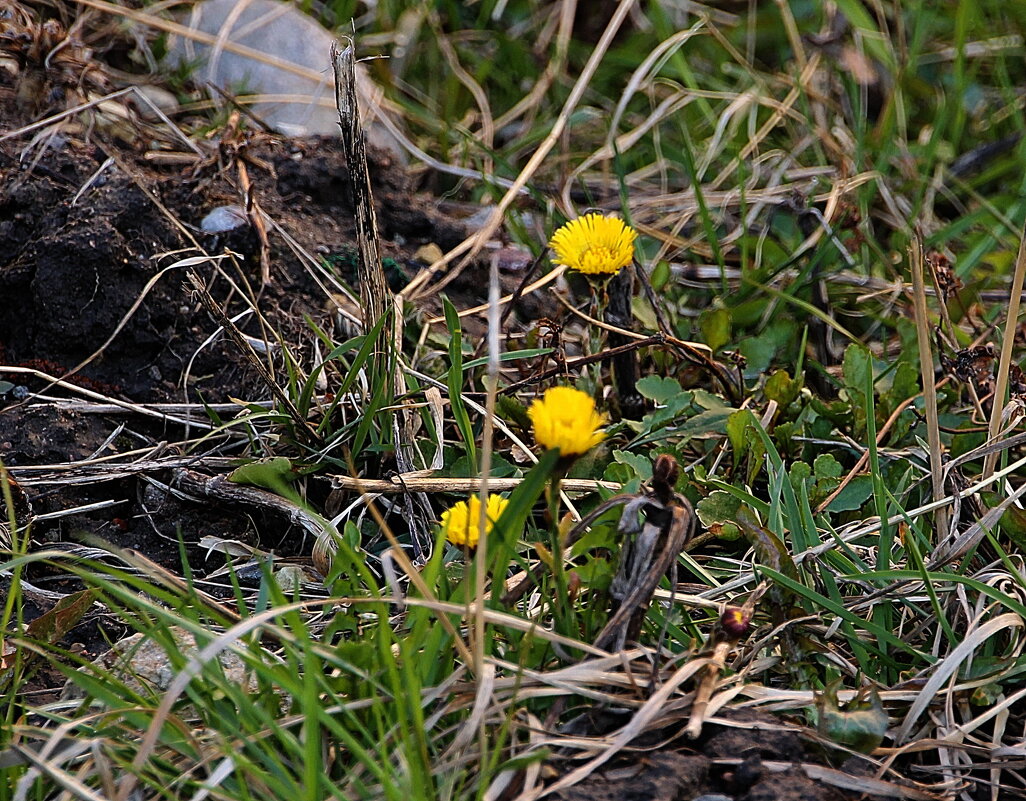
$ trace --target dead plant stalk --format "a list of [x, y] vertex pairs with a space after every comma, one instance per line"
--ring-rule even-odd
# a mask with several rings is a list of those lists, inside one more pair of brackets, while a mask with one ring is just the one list
[[[936, 393], [934, 381], [933, 356], [930, 344], [929, 320], [926, 299], [923, 266], [924, 262], [921, 233], [917, 230], [911, 242], [910, 255], [914, 297], [915, 317], [927, 427], [933, 500], [937, 501], [944, 497], [943, 455], [939, 428]], [[935, 510], [935, 526], [938, 537], [943, 537], [948, 531], [948, 507], [941, 507]]]
[[[992, 442], [996, 439], [1000, 428], [1008, 385], [1008, 377], [1017, 326], [1022, 289], [1026, 278], [1026, 228], [1024, 228], [1016, 261], [998, 369], [995, 392], [988, 431], [988, 440]], [[985, 457], [981, 478], [986, 479], [993, 473], [998, 454], [995, 452]]]

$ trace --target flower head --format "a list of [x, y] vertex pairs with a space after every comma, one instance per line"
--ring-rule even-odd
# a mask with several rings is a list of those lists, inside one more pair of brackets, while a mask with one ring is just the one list
[[739, 607], [732, 606], [726, 608], [721, 615], [720, 621], [720, 625], [725, 632], [732, 638], [739, 639], [745, 636], [750, 631], [751, 617], [751, 612]]
[[563, 457], [581, 455], [601, 442], [606, 434], [600, 429], [606, 422], [605, 417], [596, 410], [594, 401], [588, 394], [570, 387], [553, 387], [546, 391], [542, 399], [534, 401], [527, 412], [533, 424], [536, 442], [548, 449], [559, 449]]
[[591, 213], [568, 222], [554, 233], [549, 244], [555, 254], [554, 262], [587, 274], [614, 274], [632, 262], [634, 251], [634, 244], [637, 232], [617, 218]]
[[[441, 515], [441, 525], [448, 541], [459, 546], [476, 547], [480, 538], [480, 520], [481, 504], [478, 495], [473, 495], [466, 501], [459, 501]], [[495, 523], [501, 516], [509, 501], [501, 496], [489, 494], [486, 506], [486, 533], [490, 533]]]

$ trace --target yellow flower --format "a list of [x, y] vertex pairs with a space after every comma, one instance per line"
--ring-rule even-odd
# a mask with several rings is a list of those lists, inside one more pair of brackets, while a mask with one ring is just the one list
[[634, 243], [638, 233], [617, 218], [592, 213], [568, 222], [554, 233], [548, 245], [555, 253], [554, 263], [588, 274], [614, 274], [632, 262], [634, 251]]
[[[459, 501], [441, 515], [441, 525], [448, 541], [459, 546], [476, 547], [480, 538], [480, 531], [479, 527], [481, 507], [479, 496], [473, 495], [466, 501]], [[490, 533], [495, 523], [501, 516], [510, 501], [497, 495], [489, 494], [486, 506], [486, 533]]]
[[533, 424], [536, 442], [547, 449], [559, 449], [562, 456], [576, 456], [585, 453], [604, 439], [605, 432], [600, 429], [606, 422], [605, 416], [596, 411], [593, 399], [582, 391], [569, 387], [553, 387], [546, 391], [542, 399], [534, 401], [527, 412]]

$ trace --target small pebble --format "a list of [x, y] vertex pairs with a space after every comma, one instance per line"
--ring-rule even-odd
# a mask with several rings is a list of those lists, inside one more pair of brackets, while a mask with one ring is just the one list
[[216, 208], [206, 215], [199, 226], [206, 233], [223, 233], [234, 230], [248, 224], [248, 220], [245, 210], [236, 205], [224, 205]]
[[721, 794], [705, 794], [693, 799], [693, 801], [734, 801], [734, 797]]

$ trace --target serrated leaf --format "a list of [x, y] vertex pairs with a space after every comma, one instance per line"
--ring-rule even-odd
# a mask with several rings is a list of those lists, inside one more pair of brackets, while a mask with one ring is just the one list
[[612, 455], [616, 462], [629, 466], [637, 477], [645, 481], [649, 480], [652, 476], [652, 464], [651, 460], [643, 456], [623, 451], [613, 451]]
[[737, 497], [721, 490], [715, 490], [707, 497], [699, 501], [696, 507], [696, 512], [700, 520], [707, 529], [717, 537], [724, 540], [732, 541], [740, 538], [741, 534], [740, 528], [734, 521], [741, 503]]
[[794, 462], [789, 469], [789, 475], [793, 484], [797, 481], [801, 481], [810, 478], [812, 475], [812, 468], [806, 462]]

